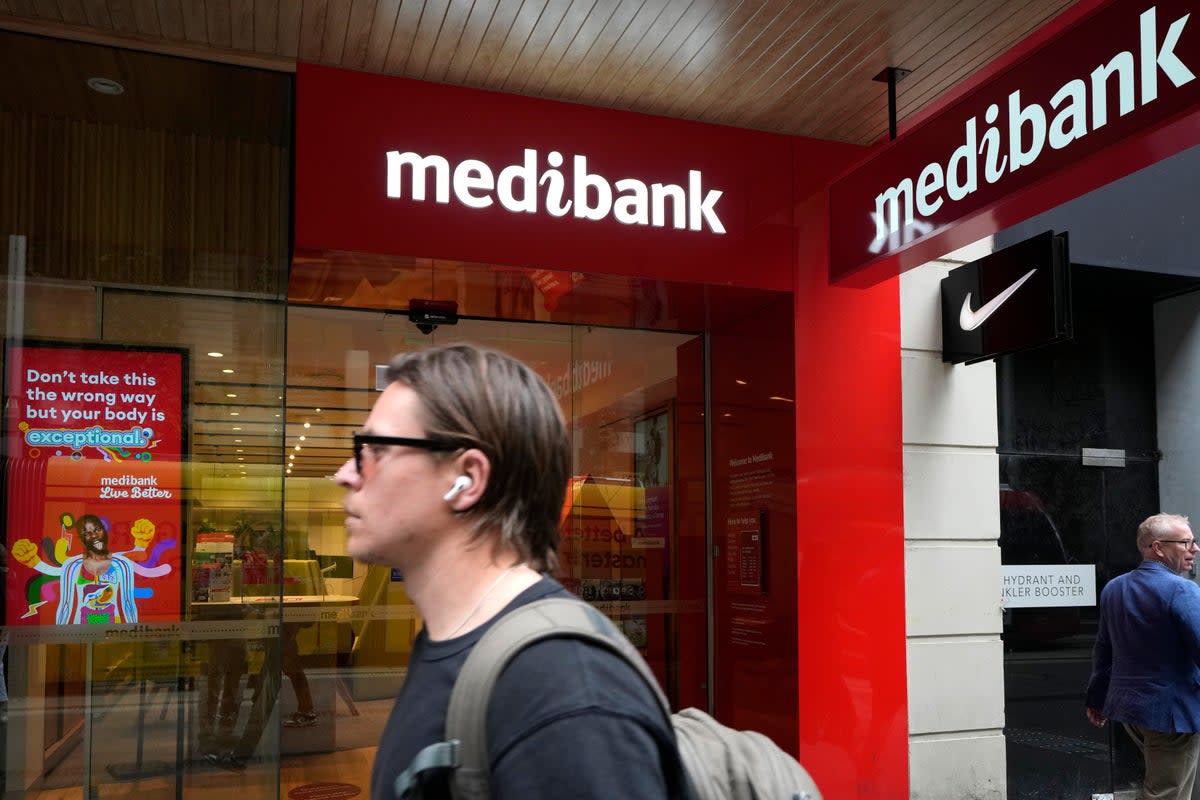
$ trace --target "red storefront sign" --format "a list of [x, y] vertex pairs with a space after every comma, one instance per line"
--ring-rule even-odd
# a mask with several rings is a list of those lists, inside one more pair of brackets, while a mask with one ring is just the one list
[[124, 623], [176, 621], [180, 613], [180, 561], [182, 528], [183, 382], [186, 369], [184, 352], [80, 346], [10, 345], [6, 359], [7, 536], [9, 577], [6, 581], [6, 625]]
[[[836, 181], [831, 188], [831, 280], [865, 284], [920, 264], [951, 249], [1047, 209], [1076, 196], [1200, 141], [1200, 130], [1188, 121], [1200, 117], [1200, 19], [1190, 19], [1195, 4], [1186, 0], [1114, 0], [1087, 17]], [[1169, 136], [1149, 137], [1156, 129], [1175, 125]], [[1131, 141], [1142, 143], [1116, 152], [1112, 147]], [[1086, 166], [1086, 172], [1066, 173], [1073, 166]], [[1071, 189], [1048, 185], [1074, 181]]]
[[[850, 530], [898, 532], [902, 525], [897, 294], [894, 286], [854, 293], [827, 286], [827, 183], [861, 154], [860, 148], [305, 65], [297, 73], [296, 251], [334, 250], [452, 259], [547, 272], [532, 278], [548, 298], [571, 293], [580, 272], [783, 290], [776, 301], [797, 318], [796, 366], [803, 377], [793, 396], [789, 375], [777, 394], [795, 398], [794, 416], [804, 455], [801, 478], [793, 442], [782, 442], [770, 416], [759, 416], [717, 436], [777, 446], [778, 492], [801, 491], [795, 511], [768, 516], [776, 536], [738, 554], [748, 583], [777, 587], [773, 596], [740, 584], [736, 594], [716, 585], [714, 659], [720, 680], [714, 709], [735, 726], [756, 728], [800, 755], [829, 797], [898, 797], [907, 791], [903, 569], [903, 536], [881, 535], [875, 559], [850, 566], [830, 538], [796, 533], [819, 530], [835, 517]], [[668, 556], [692, 565], [679, 571], [682, 597], [702, 593], [707, 555], [695, 535], [678, 549], [659, 545], [677, 510], [653, 487], [641, 505], [625, 503], [621, 526], [584, 526], [567, 546], [577, 548], [591, 573], [570, 588], [607, 597], [647, 594], [663, 581], [595, 574], [631, 563], [647, 575], [661, 575]], [[714, 403], [739, 403], [737, 378], [751, 373], [786, 375], [780, 350], [763, 344], [794, 333], [791, 324], [765, 333], [758, 318], [709, 316], [725, 375], [713, 378]], [[772, 634], [756, 639], [728, 635], [745, 599], [757, 601], [752, 621], [772, 624]], [[678, 684], [692, 693], [708, 679], [705, 658], [683, 658], [676, 664]], [[682, 191], [682, 215], [665, 203], [655, 225], [655, 183]], [[766, 665], [778, 688], [766, 694], [740, 667]], [[677, 630], [706, 637], [704, 615], [680, 615]], [[628, 636], [654, 638], [652, 623], [631, 617]], [[694, 492], [704, 485], [702, 468], [674, 479]], [[685, 368], [679, 381], [700, 392], [705, 376]], [[606, 214], [576, 216], [579, 186], [588, 209], [604, 206]], [[647, 186], [647, 205], [639, 205], [641, 185]], [[585, 551], [586, 540], [607, 546]]]
[[[339, 250], [463, 260], [542, 270], [612, 274], [791, 290], [794, 262], [792, 199], [818, 190], [845, 159], [848, 146], [303, 64], [297, 71], [296, 250]], [[794, 186], [792, 163], [802, 181]]]

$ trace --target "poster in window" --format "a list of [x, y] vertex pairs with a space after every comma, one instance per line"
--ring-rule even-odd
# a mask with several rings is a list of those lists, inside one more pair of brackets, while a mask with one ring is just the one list
[[635, 468], [635, 484], [642, 489], [643, 502], [637, 518], [632, 547], [639, 549], [665, 548], [670, 532], [670, 445], [670, 414], [668, 409], [662, 409], [635, 421], [634, 426]]
[[6, 515], [9, 572], [6, 584], [6, 625], [119, 624], [178, 621], [181, 606], [182, 462], [184, 453], [186, 353], [177, 349], [29, 343], [7, 346], [5, 379]]

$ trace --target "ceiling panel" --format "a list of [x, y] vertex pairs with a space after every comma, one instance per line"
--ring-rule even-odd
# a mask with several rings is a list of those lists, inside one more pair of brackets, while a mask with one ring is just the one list
[[0, 0], [0, 27], [287, 71], [298, 59], [340, 67], [714, 123], [863, 144], [883, 139], [888, 129], [886, 86], [871, 79], [888, 65], [914, 70], [897, 88], [900, 130], [908, 119], [1069, 6], [1074, 0], [746, 0], [238, 0]]
[[[219, 69], [203, 60], [282, 70], [294, 69], [296, 60], [609, 108], [862, 144], [874, 143], [888, 134], [886, 87], [872, 78], [889, 64], [913, 70], [897, 87], [900, 130], [906, 121], [1072, 4], [1071, 0], [448, 0], [0, 0], [0, 28], [128, 48], [77, 47], [69, 57], [42, 41], [7, 35], [0, 39], [0, 68], [8, 77], [0, 103], [53, 116], [84, 109], [88, 120], [286, 142], [287, 101], [269, 75], [250, 70]], [[138, 313], [106, 313], [109, 328], [136, 318], [136, 329], [105, 331], [121, 341], [206, 343], [193, 352], [193, 455], [197, 460], [234, 458], [248, 465], [294, 464], [295, 475], [330, 476], [348, 456], [350, 433], [362, 424], [373, 398], [373, 366], [414, 345], [406, 321], [379, 312], [415, 296], [433, 296], [434, 266], [353, 254], [323, 254], [298, 258], [290, 291], [288, 376], [282, 374], [284, 343], [264, 339], [263, 330], [273, 330], [270, 302], [251, 314], [233, 299], [148, 302], [140, 295], [128, 295]], [[560, 307], [561, 322], [588, 323], [580, 308], [599, 308], [610, 323], [624, 309], [630, 325], [654, 325], [626, 280], [591, 276]], [[671, 296], [669, 327], [685, 331], [715, 313], [742, 314], [739, 307], [710, 308], [702, 296]], [[569, 342], [524, 341], [520, 352], [549, 363], [571, 349]], [[126, 96], [104, 98], [86, 89], [80, 76], [108, 76], [126, 83]], [[487, 265], [467, 269], [469, 285], [491, 286], [496, 276]], [[354, 311], [302, 307], [304, 302], [378, 309]], [[137, 50], [199, 58], [165, 63]], [[472, 313], [476, 294], [465, 293], [463, 313]], [[203, 356], [209, 346], [229, 353], [220, 359]], [[120, 292], [109, 291], [110, 305], [121, 306]], [[206, 341], [215, 332], [226, 332], [224, 341]]]

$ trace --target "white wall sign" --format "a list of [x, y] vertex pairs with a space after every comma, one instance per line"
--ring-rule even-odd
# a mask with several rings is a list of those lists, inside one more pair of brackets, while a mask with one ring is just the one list
[[1097, 601], [1096, 594], [1095, 564], [1074, 564], [1070, 565], [1002, 565], [1002, 604], [1003, 608], [1026, 607], [1050, 607], [1095, 606]]

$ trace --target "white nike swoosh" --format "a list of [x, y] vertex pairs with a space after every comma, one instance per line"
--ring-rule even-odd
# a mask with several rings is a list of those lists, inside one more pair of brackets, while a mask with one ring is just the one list
[[971, 305], [972, 293], [967, 293], [960, 311], [959, 322], [960, 328], [964, 331], [972, 331], [979, 327], [992, 315], [1038, 270], [1036, 268], [1031, 270], [976, 311], [972, 311]]

